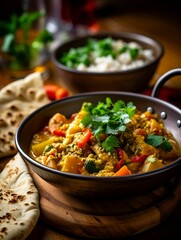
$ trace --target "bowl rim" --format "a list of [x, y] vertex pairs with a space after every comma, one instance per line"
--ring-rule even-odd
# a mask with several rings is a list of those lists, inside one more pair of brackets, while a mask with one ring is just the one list
[[138, 173], [127, 176], [113, 176], [100, 176], [102, 177], [96, 176], [90, 176], [71, 173], [67, 172], [63, 172], [59, 170], [51, 168], [40, 163], [35, 160], [28, 155], [21, 147], [19, 140], [21, 133], [22, 129], [31, 118], [45, 109], [48, 108], [53, 105], [59, 104], [79, 98], [83, 98], [86, 96], [104, 95], [111, 94], [122, 95], [134, 97], [138, 97], [144, 100], [145, 99], [150, 100], [159, 104], [163, 104], [165, 106], [170, 108], [174, 111], [180, 113], [180, 109], [173, 105], [158, 98], [141, 94], [139, 93], [126, 92], [116, 91], [98, 91], [94, 92], [88, 92], [76, 94], [72, 96], [67, 97], [63, 99], [57, 100], [44, 105], [40, 107], [31, 113], [22, 121], [17, 130], [15, 136], [15, 144], [17, 148], [18, 151], [22, 157], [24, 159], [29, 163], [37, 167], [46, 172], [48, 172], [65, 177], [69, 177], [69, 178], [82, 180], [85, 179], [92, 181], [99, 179], [99, 181], [109, 181], [114, 179], [116, 181], [119, 179], [132, 181], [134, 178], [138, 179], [155, 175], [159, 172], [163, 172], [170, 168], [172, 168], [176, 165], [178, 165], [181, 160], [181, 156], [177, 159], [171, 163], [161, 168], [144, 173]]
[[[163, 44], [158, 40], [145, 34], [143, 34], [136, 32], [118, 32], [120, 33], [115, 32], [111, 32], [101, 31], [103, 32], [94, 33], [90, 33], [86, 35], [80, 36], [75, 37], [63, 43], [60, 43], [51, 53], [51, 58], [53, 62], [59, 69], [75, 74], [85, 75], [89, 74], [90, 76], [99, 75], [103, 75], [101, 76], [108, 75], [115, 75], [119, 74], [126, 75], [132, 73], [136, 71], [141, 71], [146, 68], [153, 65], [159, 61], [163, 56], [165, 51]], [[148, 63], [146, 63], [142, 66], [134, 68], [135, 69], [122, 70], [110, 71], [102, 72], [96, 71], [98, 72], [89, 71], [91, 72], [83, 71], [79, 71], [79, 70], [68, 67], [60, 63], [57, 59], [57, 54], [60, 50], [62, 48], [66, 47], [67, 45], [74, 44], [80, 41], [84, 41], [89, 38], [102, 38], [107, 37], [109, 36], [115, 38], [123, 38], [123, 40], [129, 38], [130, 38], [130, 42], [131, 40], [143, 42], [151, 42], [155, 44], [159, 49], [159, 52], [157, 56], [152, 60]]]

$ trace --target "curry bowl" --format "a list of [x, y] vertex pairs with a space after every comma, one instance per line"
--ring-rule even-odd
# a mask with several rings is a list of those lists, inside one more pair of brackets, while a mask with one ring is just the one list
[[64, 172], [51, 168], [40, 163], [33, 159], [29, 154], [30, 144], [35, 133], [39, 132], [42, 128], [53, 115], [59, 112], [69, 117], [74, 113], [78, 112], [84, 102], [89, 102], [96, 103], [100, 101], [104, 101], [106, 97], [111, 98], [114, 102], [121, 99], [126, 102], [133, 102], [140, 111], [150, 111], [159, 115], [162, 119], [166, 128], [171, 131], [178, 143], [181, 144], [181, 139], [180, 135], [181, 127], [181, 118], [180, 109], [171, 104], [157, 98], [161, 85], [171, 77], [177, 75], [181, 75], [181, 69], [176, 69], [167, 73], [161, 78], [153, 92], [153, 96], [147, 96], [136, 93], [112, 91], [92, 92], [79, 94], [60, 100], [55, 101], [44, 106], [38, 109], [32, 113], [22, 122], [17, 131], [15, 140], [17, 148], [21, 156], [29, 165], [33, 171], [46, 181], [61, 189], [63, 191], [70, 194], [83, 197], [114, 197], [119, 196], [123, 197], [132, 196], [145, 193], [158, 188], [163, 185], [168, 183], [179, 176], [181, 168], [181, 157], [179, 157], [171, 163], [158, 169], [143, 173], [132, 174], [125, 176], [108, 176], [104, 177], [92, 176], [88, 176], [72, 173]]
[[[105, 33], [100, 33], [74, 38], [58, 46], [52, 53], [52, 61], [56, 68], [57, 74], [65, 85], [75, 93], [95, 91], [120, 91], [139, 92], [146, 88], [154, 75], [162, 57], [163, 57], [164, 51], [163, 45], [157, 40], [156, 40], [151, 37], [137, 33], [127, 32], [113, 33], [115, 32], [109, 32]], [[93, 57], [97, 64], [92, 64], [92, 70], [87, 70], [91, 68], [85, 68], [86, 61], [84, 56], [88, 55], [87, 50], [81, 50], [79, 55], [75, 57], [75, 50], [79, 49], [86, 45], [91, 40], [98, 41], [98, 44], [93, 42], [90, 48], [95, 48], [95, 53], [100, 55], [97, 57]], [[70, 55], [71, 62], [80, 61], [84, 61], [84, 64], [79, 64], [80, 67], [77, 69], [71, 66], [68, 54], [66, 54], [71, 51]], [[121, 52], [121, 55], [115, 56], [109, 48], [119, 49], [119, 55]], [[66, 59], [65, 63], [60, 60], [62, 55], [63, 53]], [[90, 57], [92, 61], [92, 57], [93, 53]], [[110, 42], [114, 40], [114, 43]], [[106, 40], [106, 42], [101, 42]], [[136, 54], [138, 54], [136, 59]]]

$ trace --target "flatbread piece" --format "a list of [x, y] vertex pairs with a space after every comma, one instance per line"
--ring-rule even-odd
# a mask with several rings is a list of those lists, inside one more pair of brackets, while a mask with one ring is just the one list
[[46, 94], [43, 83], [43, 80], [40, 73], [36, 72], [29, 75], [25, 78], [11, 83], [6, 86], [0, 90], [0, 158], [3, 157], [12, 155], [16, 153], [17, 151], [14, 140], [15, 133], [21, 121], [33, 111], [46, 103], [50, 102]]
[[0, 240], [24, 240], [31, 232], [36, 224], [39, 217], [40, 212], [39, 207], [39, 195], [37, 190], [30, 175], [27, 166], [21, 157], [18, 152], [5, 166], [0, 175]]

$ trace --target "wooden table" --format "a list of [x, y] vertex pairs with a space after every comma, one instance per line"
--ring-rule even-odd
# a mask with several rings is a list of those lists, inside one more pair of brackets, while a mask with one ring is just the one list
[[[155, 7], [154, 12], [153, 9], [138, 6], [133, 8], [125, 4], [122, 6], [120, 5], [116, 6], [114, 10], [111, 8], [106, 11], [100, 11], [97, 20], [101, 30], [106, 31], [112, 31], [117, 32], [124, 31], [137, 32], [148, 35], [160, 41], [164, 45], [165, 52], [157, 71], [150, 83], [152, 86], [158, 78], [160, 76], [169, 70], [181, 67], [181, 33], [180, 24], [181, 22], [179, 9], [165, 8], [163, 11], [163, 7]], [[132, 237], [126, 238], [128, 240], [171, 239], [180, 239], [181, 209], [181, 203], [170, 217], [161, 225], [151, 230], [144, 232]], [[69, 236], [51, 227], [40, 219], [27, 240], [66, 240], [78, 239], [73, 236]], [[2, 68], [0, 68], [0, 88], [1, 88], [10, 82], [9, 72]], [[166, 85], [172, 88], [177, 88], [181, 89], [181, 82], [180, 78], [175, 78]], [[55, 72], [54, 67], [51, 62], [49, 64], [52, 74], [48, 81], [53, 82], [59, 81], [59, 79]], [[177, 98], [176, 102], [180, 104], [180, 100]]]

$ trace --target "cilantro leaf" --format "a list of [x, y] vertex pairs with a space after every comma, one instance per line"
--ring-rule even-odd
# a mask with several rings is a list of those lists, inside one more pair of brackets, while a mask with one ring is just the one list
[[120, 110], [121, 109], [126, 107], [125, 103], [121, 100], [117, 101], [114, 105], [114, 110], [115, 112]]
[[129, 53], [130, 56], [132, 60], [136, 59], [137, 58], [140, 51], [140, 48], [133, 47], [129, 47], [126, 43], [120, 50], [121, 55], [123, 53], [127, 53], [125, 52]]
[[91, 123], [92, 119], [90, 115], [88, 114], [86, 114], [82, 120], [81, 122], [84, 126], [91, 127], [89, 126]]
[[151, 155], [149, 156], [148, 156], [146, 160], [149, 162], [153, 163], [157, 161], [156, 160], [155, 156]]
[[169, 151], [168, 152], [172, 150], [172, 146], [169, 142], [167, 138], [165, 136], [161, 136], [153, 134], [149, 134], [145, 140], [145, 142], [151, 145], [156, 148], [160, 147], [162, 149], [165, 151]]
[[165, 138], [161, 145], [161, 148], [166, 151], [168, 151], [168, 152], [172, 150], [172, 146], [166, 138]]
[[139, 49], [137, 48], [130, 48], [129, 51], [130, 55], [133, 60], [137, 58], [139, 51]]
[[104, 116], [92, 116], [92, 120], [95, 122], [98, 122], [103, 123], [101, 122], [108, 123], [110, 118], [110, 117], [106, 115], [102, 115]]
[[106, 134], [111, 134], [115, 135], [118, 134], [119, 130], [117, 124], [115, 124], [109, 123], [106, 127], [106, 131], [105, 129]]
[[102, 147], [104, 147], [107, 152], [114, 152], [114, 148], [120, 147], [119, 146], [120, 143], [117, 137], [112, 135], [108, 137], [107, 137], [105, 141], [102, 143]]

